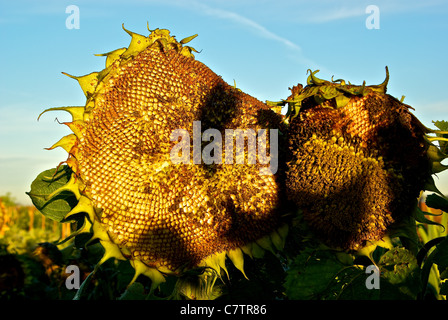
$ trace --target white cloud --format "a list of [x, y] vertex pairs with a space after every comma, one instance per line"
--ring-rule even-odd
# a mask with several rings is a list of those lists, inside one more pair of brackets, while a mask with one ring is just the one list
[[360, 17], [367, 17], [368, 15], [365, 11], [369, 5], [374, 5], [379, 8], [381, 14], [408, 14], [411, 12], [420, 12], [423, 10], [437, 10], [437, 12], [447, 12], [446, 0], [430, 0], [426, 1], [414, 0], [398, 0], [394, 1], [378, 0], [373, 1], [367, 0], [316, 0], [311, 2], [303, 0], [278, 0], [268, 10], [265, 6], [263, 10], [269, 12], [270, 17], [304, 25], [321, 24]]
[[262, 25], [255, 21], [233, 11], [231, 11], [213, 7], [198, 1], [175, 1], [170, 3], [171, 5], [180, 6], [193, 10], [197, 13], [225, 20], [228, 20], [240, 25], [250, 31], [263, 38], [277, 42], [281, 44], [290, 51], [285, 53], [286, 57], [294, 62], [308, 67], [319, 68], [322, 70], [326, 70], [326, 68], [316, 63], [304, 55], [302, 49], [299, 45], [280, 35], [271, 31]]
[[250, 19], [233, 12], [221, 9], [213, 8], [201, 3], [193, 2], [192, 4], [197, 8], [204, 14], [222, 19], [230, 20], [239, 24], [247, 27], [252, 30], [257, 32], [262, 37], [276, 41], [281, 43], [288, 47], [301, 52], [301, 47], [287, 39], [276, 34], [270, 31], [263, 26], [254, 21]]

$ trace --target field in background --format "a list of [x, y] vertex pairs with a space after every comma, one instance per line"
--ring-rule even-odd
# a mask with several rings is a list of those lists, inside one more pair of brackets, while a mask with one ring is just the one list
[[[90, 250], [89, 254], [76, 248], [71, 240], [57, 246], [53, 243], [70, 236], [72, 224], [68, 223], [60, 223], [46, 218], [33, 206], [18, 205], [8, 194], [0, 197], [0, 300], [20, 299], [24, 300], [41, 299], [73, 299], [77, 290], [69, 290], [66, 286], [67, 273], [66, 272], [66, 265], [73, 264], [80, 267], [83, 280], [93, 271], [97, 259], [103, 254], [99, 244], [95, 247], [94, 251]], [[117, 265], [112, 262], [106, 266], [96, 282], [92, 295], [99, 297], [113, 297], [117, 290], [123, 291], [133, 272], [127, 265]], [[442, 224], [445, 228], [430, 224], [417, 223], [416, 228], [422, 245], [433, 239], [446, 236], [448, 228], [448, 215], [439, 210], [428, 208], [424, 201], [420, 201], [420, 207], [423, 211], [430, 212], [434, 216], [426, 216], [429, 220]], [[434, 264], [431, 269], [428, 281], [431, 287], [435, 289], [435, 294], [440, 300], [446, 297], [436, 294], [440, 288], [440, 273]], [[113, 284], [106, 286], [109, 291], [105, 292], [98, 283], [113, 279]]]

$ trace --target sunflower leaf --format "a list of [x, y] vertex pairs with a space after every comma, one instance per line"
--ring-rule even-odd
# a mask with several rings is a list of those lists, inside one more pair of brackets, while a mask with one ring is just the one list
[[[309, 249], [304, 251], [296, 257], [288, 272], [284, 285], [286, 289], [286, 294], [289, 299], [298, 300], [321, 299], [321, 298], [330, 299], [334, 299], [346, 284], [350, 282], [348, 279], [353, 279], [362, 274], [362, 271], [351, 264], [342, 263], [333, 252], [326, 250], [320, 250], [316, 251]], [[353, 295], [353, 288], [345, 293], [346, 295], [350, 291]]]
[[71, 169], [67, 166], [61, 166], [58, 168], [47, 170], [38, 175], [36, 179], [32, 183], [30, 192], [27, 192], [36, 208], [45, 216], [51, 219], [59, 222], [63, 220], [67, 213], [71, 211], [75, 206], [77, 202], [76, 197], [70, 191], [63, 191], [49, 200], [49, 196], [55, 191], [67, 184], [71, 175]]
[[425, 214], [429, 214], [430, 216], [430, 213], [427, 213], [423, 211], [419, 208], [418, 207], [414, 209], [413, 215], [414, 217], [417, 222], [424, 223], [430, 225], [437, 225], [441, 226], [441, 224], [437, 222], [430, 220], [425, 217]]
[[425, 202], [427, 206], [431, 208], [438, 209], [442, 210], [444, 212], [448, 212], [448, 200], [439, 196], [436, 194], [432, 194], [428, 195]]
[[[433, 121], [434, 125], [439, 129], [442, 131], [448, 131], [448, 122], [446, 121]], [[442, 152], [446, 154], [448, 151], [448, 142], [444, 141], [439, 141], [440, 148]], [[436, 136], [441, 137], [448, 138], [448, 135], [446, 134], [441, 134], [436, 132]]]
[[433, 261], [437, 264], [440, 272], [441, 272], [445, 269], [448, 268], [448, 238], [444, 237], [446, 238], [436, 246], [438, 250], [435, 256]]

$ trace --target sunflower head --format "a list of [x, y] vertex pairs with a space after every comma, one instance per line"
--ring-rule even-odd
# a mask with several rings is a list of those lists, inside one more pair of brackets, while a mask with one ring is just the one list
[[312, 71], [304, 88], [300, 85], [293, 87], [291, 96], [285, 101], [289, 106], [290, 127], [289, 132], [290, 151], [286, 183], [288, 196], [303, 212], [305, 219], [321, 239], [332, 246], [347, 249], [356, 249], [363, 246], [368, 241], [375, 241], [383, 237], [390, 226], [412, 215], [420, 193], [431, 179], [433, 159], [427, 151], [436, 147], [429, 142], [426, 135], [428, 131], [410, 111], [410, 107], [385, 92], [389, 75], [386, 67], [387, 78], [381, 85], [373, 86], [346, 84], [345, 80], [327, 81], [318, 79]]
[[[203, 135], [208, 128], [226, 137], [228, 132], [242, 128], [258, 132], [263, 129], [277, 129], [282, 117], [272, 111], [267, 105], [226, 83], [209, 68], [194, 58], [191, 47], [185, 46], [194, 36], [178, 41], [167, 30], [153, 29], [147, 37], [125, 30], [132, 38], [129, 47], [106, 53], [106, 69], [76, 78], [86, 96], [86, 106], [53, 108], [48, 110], [65, 110], [73, 116], [73, 122], [65, 123], [73, 132], [49, 148], [62, 147], [70, 154], [65, 164], [70, 168], [70, 181], [49, 195], [49, 201], [60, 192], [70, 191], [77, 197], [78, 204], [64, 219], [84, 211], [88, 216], [82, 231], [93, 231], [93, 238], [99, 239], [106, 251], [102, 261], [109, 258], [128, 259], [136, 270], [135, 278], [140, 274], [148, 275], [156, 286], [163, 281], [165, 274], [181, 274], [187, 270], [198, 267], [209, 267], [218, 274], [225, 269], [225, 258], [229, 258], [237, 268], [243, 271], [243, 254], [256, 255], [262, 248], [281, 247], [285, 237], [285, 230], [280, 221], [281, 194], [278, 177], [274, 174], [262, 174], [260, 161], [249, 163], [248, 144], [244, 149], [245, 162], [230, 163], [224, 162], [205, 163], [195, 156], [208, 146]], [[182, 153], [189, 161], [178, 163], [172, 161], [172, 149], [183, 143]], [[177, 130], [182, 130], [182, 136], [172, 135]]]

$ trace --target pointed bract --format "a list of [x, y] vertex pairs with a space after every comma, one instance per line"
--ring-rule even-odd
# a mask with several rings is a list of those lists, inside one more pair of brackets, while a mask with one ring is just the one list
[[96, 87], [98, 83], [98, 72], [93, 72], [89, 74], [82, 76], [73, 76], [67, 73], [63, 72], [61, 72], [65, 75], [78, 81], [79, 84], [85, 96], [88, 97], [94, 92]]

